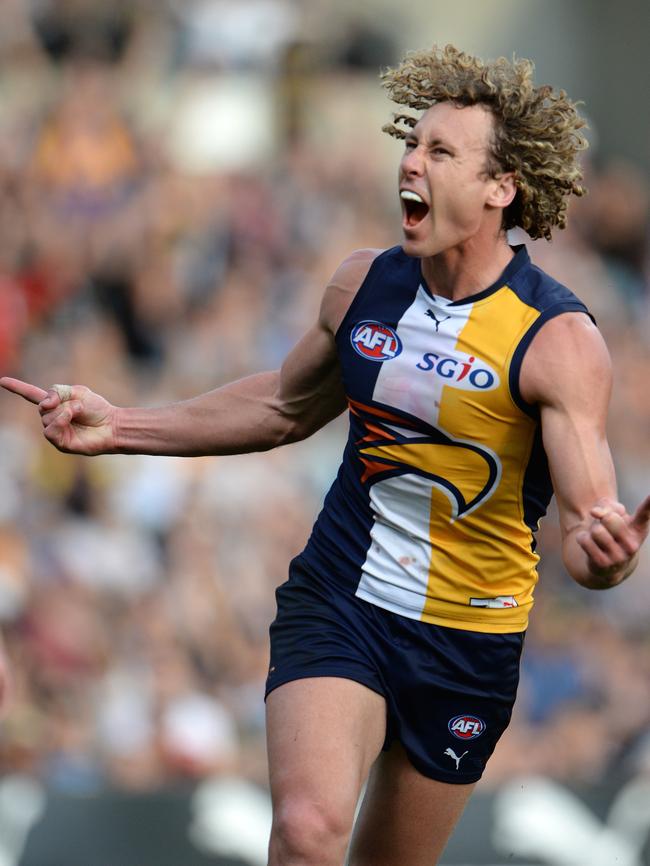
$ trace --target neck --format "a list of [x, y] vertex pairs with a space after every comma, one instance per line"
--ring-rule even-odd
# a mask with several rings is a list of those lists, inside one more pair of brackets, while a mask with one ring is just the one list
[[421, 259], [422, 275], [431, 293], [457, 301], [475, 294], [487, 288], [495, 282], [513, 257], [512, 249], [508, 244], [505, 234], [500, 234], [495, 243], [489, 246], [481, 245], [477, 246], [470, 241], [430, 257]]

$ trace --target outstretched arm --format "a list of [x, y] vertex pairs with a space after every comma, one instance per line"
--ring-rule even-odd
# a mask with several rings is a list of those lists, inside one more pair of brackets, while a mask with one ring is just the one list
[[522, 363], [521, 390], [526, 400], [540, 406], [543, 439], [557, 500], [563, 540], [563, 557], [566, 568], [577, 582], [591, 589], [604, 589], [616, 585], [632, 573], [637, 563], [638, 551], [647, 535], [650, 518], [650, 496], [631, 515], [618, 500], [614, 468], [606, 434], [606, 420], [611, 388], [611, 373], [609, 356], [599, 331], [586, 316], [569, 313], [548, 321], [535, 337]]
[[158, 408], [118, 408], [84, 386], [53, 386], [48, 390], [7, 377], [0, 379], [0, 385], [38, 405], [46, 438], [61, 451], [92, 455], [104, 453], [140, 453], [184, 456], [221, 455], [265, 450], [307, 437], [343, 411], [346, 401], [340, 377], [334, 335], [356, 291], [363, 280], [377, 251], [364, 250], [351, 255], [337, 270], [326, 290], [317, 322], [290, 353], [279, 371], [260, 373], [229, 384], [189, 400]]
[[123, 453], [149, 453], [194, 456], [209, 454], [223, 455], [267, 450], [283, 444], [304, 439], [342, 412], [346, 403], [340, 376], [333, 335], [323, 322], [319, 322], [301, 340], [289, 355], [279, 371], [259, 373], [186, 401], [158, 409], [122, 409], [117, 412], [115, 430], [117, 450]]
[[[85, 386], [54, 385], [46, 391], [30, 384], [6, 377], [0, 380], [1, 385], [38, 405], [45, 437], [62, 452], [90, 455], [113, 453], [134, 453], [191, 456], [240, 453], [266, 450], [308, 435], [342, 411], [344, 403], [337, 372], [336, 358], [331, 350], [329, 335], [316, 325], [303, 339], [286, 360], [282, 370], [255, 374], [185, 401], [157, 408], [123, 408], [114, 406]], [[306, 355], [309, 369], [302, 365]]]

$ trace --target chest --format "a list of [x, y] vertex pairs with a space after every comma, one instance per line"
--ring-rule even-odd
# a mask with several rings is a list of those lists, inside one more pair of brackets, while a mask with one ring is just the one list
[[429, 425], [438, 426], [444, 422], [448, 429], [464, 433], [481, 418], [500, 416], [516, 410], [510, 398], [508, 376], [512, 350], [525, 323], [509, 309], [507, 289], [499, 299], [500, 292], [476, 303], [453, 305], [440, 302], [421, 287], [392, 299], [384, 298], [376, 305], [370, 292], [355, 308], [339, 336], [339, 349], [343, 378], [348, 397], [357, 403], [382, 405], [388, 409], [401, 411]]

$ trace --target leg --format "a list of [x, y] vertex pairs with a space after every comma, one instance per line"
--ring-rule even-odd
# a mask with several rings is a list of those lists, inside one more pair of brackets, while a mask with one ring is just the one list
[[386, 726], [386, 710], [384, 698], [364, 685], [348, 679], [333, 677], [314, 677], [289, 682], [273, 690], [267, 697], [267, 733], [270, 782], [274, 814], [269, 853], [269, 866], [342, 866], [359, 795], [370, 768], [384, 742]]
[[435, 866], [475, 784], [447, 784], [424, 776], [414, 768], [400, 744], [395, 742], [389, 751], [381, 754], [372, 770], [352, 841], [349, 862], [350, 866]]

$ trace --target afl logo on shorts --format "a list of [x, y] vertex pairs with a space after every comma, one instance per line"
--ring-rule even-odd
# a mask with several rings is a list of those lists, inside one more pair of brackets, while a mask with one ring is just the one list
[[460, 715], [451, 719], [448, 724], [448, 728], [451, 734], [462, 740], [471, 740], [480, 736], [486, 730], [486, 723], [481, 719], [472, 715]]
[[351, 332], [351, 343], [357, 353], [368, 360], [379, 362], [391, 360], [402, 352], [402, 342], [393, 328], [376, 321], [364, 321], [357, 324]]

